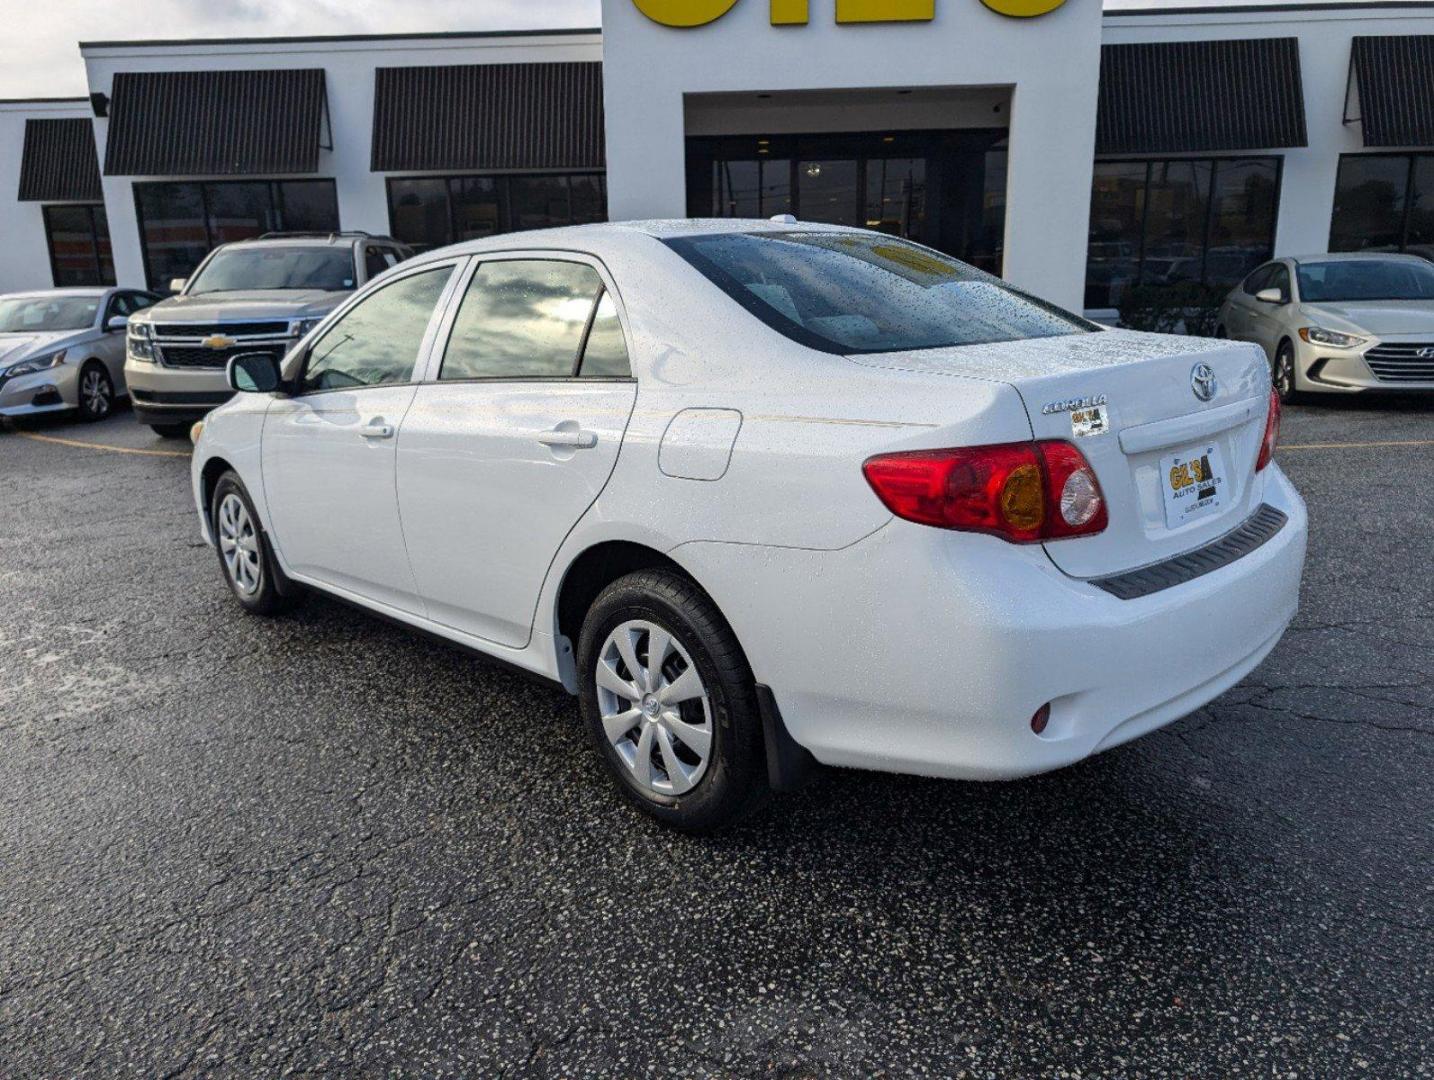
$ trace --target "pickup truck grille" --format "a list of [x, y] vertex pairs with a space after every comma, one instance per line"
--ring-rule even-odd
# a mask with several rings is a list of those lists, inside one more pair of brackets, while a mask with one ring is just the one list
[[1434, 381], [1434, 341], [1410, 343], [1383, 343], [1375, 346], [1366, 351], [1364, 358], [1375, 377], [1381, 381], [1394, 382]]
[[164, 366], [176, 368], [198, 368], [221, 369], [226, 367], [229, 359], [236, 355], [254, 353], [266, 353], [280, 360], [286, 351], [284, 345], [237, 344], [229, 348], [216, 349], [203, 346], [166, 344], [158, 344], [159, 359]]
[[201, 338], [216, 335], [256, 337], [285, 337], [288, 333], [289, 323], [285, 321], [250, 322], [153, 324], [153, 332], [156, 337], [191, 338]]
[[[281, 359], [293, 340], [288, 336], [289, 323], [285, 321], [236, 321], [214, 323], [156, 323], [153, 328], [153, 338], [159, 362], [166, 367], [194, 369], [224, 369], [231, 357], [245, 353], [263, 352]], [[231, 343], [217, 348], [206, 342], [216, 337], [228, 339]]]

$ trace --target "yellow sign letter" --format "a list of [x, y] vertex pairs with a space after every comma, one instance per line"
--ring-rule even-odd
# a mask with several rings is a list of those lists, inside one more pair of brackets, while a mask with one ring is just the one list
[[738, 0], [634, 0], [635, 5], [647, 17], [665, 26], [686, 28], [707, 24], [719, 18], [732, 8]]

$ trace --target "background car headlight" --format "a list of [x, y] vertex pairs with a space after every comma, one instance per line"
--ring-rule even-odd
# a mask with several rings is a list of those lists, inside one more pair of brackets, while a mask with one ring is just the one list
[[127, 348], [130, 358], [141, 361], [148, 362], [154, 362], [154, 355], [151, 325], [145, 322], [136, 322], [132, 321], [128, 324], [127, 335]]
[[289, 327], [290, 336], [296, 339], [302, 338], [305, 335], [322, 321], [322, 317], [300, 319], [292, 320]]
[[60, 366], [64, 361], [66, 354], [66, 350], [61, 350], [55, 353], [29, 359], [14, 365], [8, 369], [8, 375], [17, 376], [29, 374]]
[[1304, 327], [1299, 330], [1300, 337], [1308, 343], [1338, 348], [1350, 348], [1364, 343], [1365, 338], [1346, 334], [1317, 327]]

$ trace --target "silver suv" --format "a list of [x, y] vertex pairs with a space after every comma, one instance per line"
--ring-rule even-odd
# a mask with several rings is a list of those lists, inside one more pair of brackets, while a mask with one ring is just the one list
[[232, 395], [225, 376], [228, 359], [239, 353], [270, 352], [278, 359], [315, 324], [371, 278], [411, 256], [413, 251], [391, 238], [356, 232], [269, 234], [216, 247], [187, 280], [172, 282], [176, 294], [129, 319], [124, 372], [136, 417], [163, 437], [185, 437], [192, 424]]

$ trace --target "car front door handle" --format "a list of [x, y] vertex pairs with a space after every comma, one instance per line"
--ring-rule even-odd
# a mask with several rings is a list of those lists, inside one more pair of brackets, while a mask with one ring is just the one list
[[594, 448], [597, 444], [597, 434], [591, 431], [558, 428], [553, 430], [540, 433], [537, 438], [540, 443], [550, 447], [559, 447], [581, 449]]
[[368, 439], [387, 439], [392, 437], [394, 433], [394, 427], [376, 419], [368, 425], [360, 429], [361, 436]]

